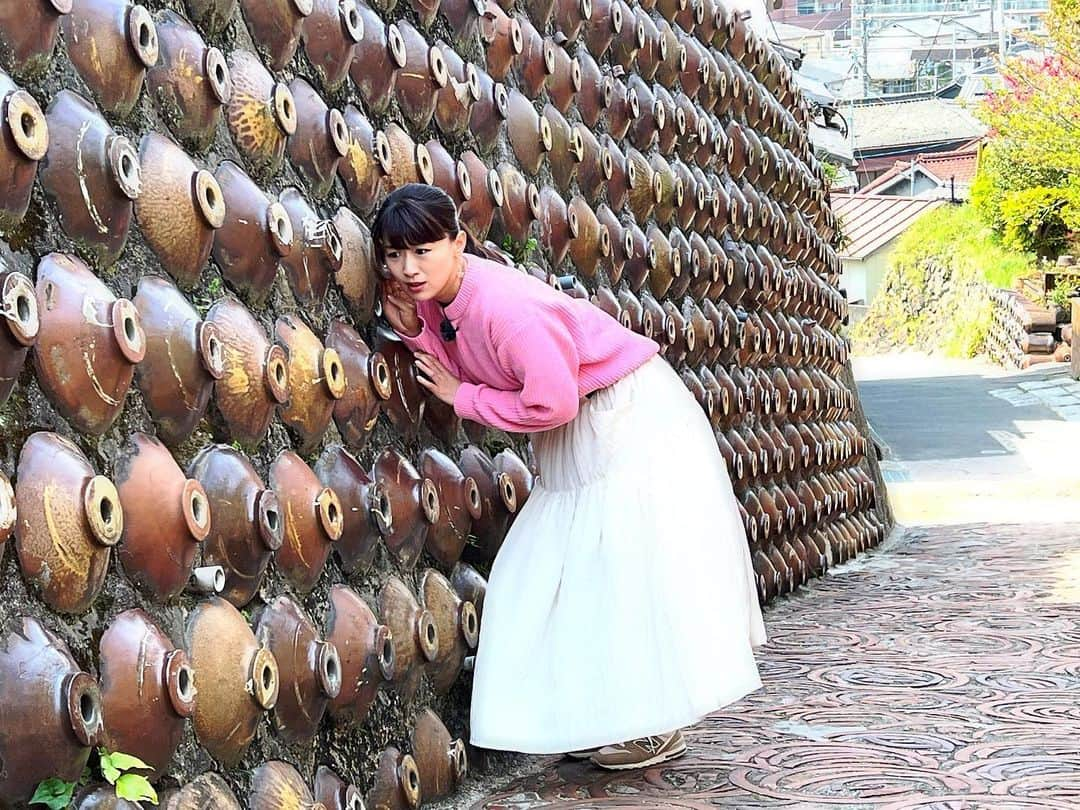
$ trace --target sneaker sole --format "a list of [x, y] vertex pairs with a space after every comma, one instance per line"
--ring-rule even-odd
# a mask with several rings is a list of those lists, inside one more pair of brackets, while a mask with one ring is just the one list
[[600, 749], [592, 749], [592, 750], [581, 752], [567, 752], [564, 756], [570, 759], [581, 761], [591, 759]]
[[652, 766], [676, 759], [684, 755], [687, 751], [687, 746], [684, 740], [681, 747], [657, 755], [649, 759], [633, 763], [619, 764], [602, 764], [592, 760], [593, 764], [605, 770], [632, 770], [644, 768]]

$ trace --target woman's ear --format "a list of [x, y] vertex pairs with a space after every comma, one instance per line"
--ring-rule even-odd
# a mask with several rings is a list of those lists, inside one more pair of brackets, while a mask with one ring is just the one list
[[460, 229], [454, 238], [453, 243], [457, 251], [460, 253], [464, 252], [468, 239], [466, 231], [464, 229]]

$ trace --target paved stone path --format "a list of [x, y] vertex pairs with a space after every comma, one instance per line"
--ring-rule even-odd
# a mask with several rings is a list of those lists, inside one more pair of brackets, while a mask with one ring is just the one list
[[974, 525], [916, 529], [769, 608], [766, 619], [772, 640], [759, 657], [765, 688], [692, 728], [687, 736], [692, 750], [686, 757], [642, 773], [611, 774], [561, 759], [473, 806], [477, 810], [531, 810], [535, 808], [694, 810], [705, 808], [840, 808], [985, 810], [1074, 809], [1080, 806], [1080, 539], [1080, 524], [1015, 526]]

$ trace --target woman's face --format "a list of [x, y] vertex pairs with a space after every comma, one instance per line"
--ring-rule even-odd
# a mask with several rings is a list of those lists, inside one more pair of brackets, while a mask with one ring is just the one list
[[384, 246], [384, 262], [392, 278], [401, 284], [415, 301], [424, 301], [439, 297], [442, 293], [457, 292], [451, 289], [456, 282], [466, 239], [465, 231], [460, 231], [456, 237], [445, 237], [439, 241], [410, 246], [403, 248]]

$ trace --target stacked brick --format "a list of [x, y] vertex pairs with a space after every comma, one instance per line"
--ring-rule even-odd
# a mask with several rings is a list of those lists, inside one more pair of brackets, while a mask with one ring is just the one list
[[[990, 292], [993, 305], [992, 322], [986, 340], [987, 353], [994, 361], [1008, 368], [1021, 369], [1048, 362], [1067, 362], [1071, 355], [1071, 335], [1071, 329], [1058, 324], [1055, 310], [1038, 305], [1022, 293], [1001, 289], [995, 289]], [[1069, 334], [1061, 334], [1064, 327]]]
[[[508, 252], [524, 271], [590, 300], [632, 329], [656, 339], [708, 416], [737, 488], [763, 602], [878, 542], [885, 532], [852, 390], [841, 381], [847, 358], [833, 216], [805, 130], [809, 114], [786, 63], [737, 16], [711, 0], [543, 0], [518, 6], [468, 0], [189, 0], [138, 5], [122, 0], [31, 0], [0, 5], [5, 193], [0, 203], [0, 590], [0, 805], [20, 805], [48, 778], [78, 781], [95, 748], [137, 755], [173, 806], [279, 808], [282, 795], [334, 807], [414, 807], [452, 793], [467, 773], [468, 754], [440, 717], [466, 737], [467, 663], [478, 642], [487, 569], [533, 485], [527, 443], [458, 419], [417, 385], [411, 355], [377, 317], [378, 280], [367, 222], [383, 196], [404, 182], [438, 183], [453, 197], [472, 235]], [[105, 790], [90, 782], [76, 793], [76, 807], [100, 806]]]

